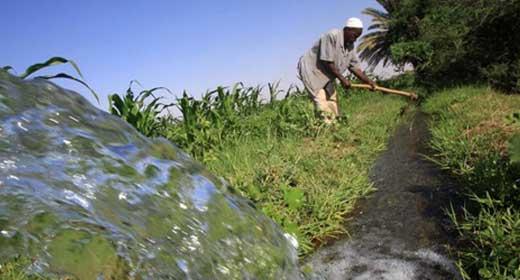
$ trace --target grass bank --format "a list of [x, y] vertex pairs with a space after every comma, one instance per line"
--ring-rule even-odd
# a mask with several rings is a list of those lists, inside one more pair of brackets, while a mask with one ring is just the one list
[[285, 124], [294, 126], [292, 130], [286, 133], [277, 133], [274, 127], [285, 121], [276, 117], [284, 114], [296, 118], [302, 118], [313, 113], [313, 108], [307, 97], [295, 97], [288, 111], [298, 111], [298, 115], [288, 112], [279, 112], [281, 104], [274, 104], [243, 120], [244, 123], [251, 122], [264, 129], [265, 134], [241, 133], [245, 136], [228, 139], [206, 164], [212, 172], [225, 178], [236, 191], [253, 201], [255, 205], [289, 232], [296, 236], [300, 245], [300, 254], [304, 255], [311, 252], [326, 240], [345, 233], [344, 219], [352, 210], [356, 201], [371, 192], [373, 188], [368, 178], [368, 172], [377, 155], [384, 149], [388, 139], [400, 119], [401, 110], [407, 103], [401, 98], [381, 95], [368, 92], [356, 91], [339, 102], [346, 118], [342, 123], [332, 127], [316, 126], [311, 128], [297, 129], [301, 122], [294, 120]]
[[432, 137], [430, 144], [436, 153], [433, 159], [436, 163], [454, 175], [460, 182], [460, 193], [465, 199], [465, 207], [461, 212], [451, 211], [451, 217], [459, 233], [460, 250], [455, 253], [458, 259], [457, 265], [465, 279], [520, 279], [520, 193], [519, 189], [520, 169], [518, 158], [520, 153], [516, 151], [520, 146], [518, 142], [520, 130], [520, 96], [500, 94], [484, 87], [464, 87], [440, 92], [430, 97], [424, 104], [424, 110], [432, 115], [431, 129]]
[[185, 95], [177, 101], [183, 117], [162, 119], [156, 135], [166, 137], [190, 153], [197, 159], [205, 163], [209, 170], [226, 180], [231, 190], [251, 200], [255, 206], [298, 239], [300, 255], [307, 255], [327, 240], [346, 233], [344, 225], [345, 218], [352, 210], [356, 201], [374, 190], [368, 178], [369, 169], [377, 156], [385, 147], [387, 141], [400, 119], [403, 108], [408, 103], [402, 98], [356, 90], [345, 96], [340, 88], [340, 106], [343, 116], [338, 124], [327, 126], [315, 117], [314, 109], [306, 93], [294, 88], [287, 91], [280, 91], [271, 83], [268, 87], [269, 101], [261, 100], [261, 88], [238, 85], [231, 88], [218, 88], [197, 99]]

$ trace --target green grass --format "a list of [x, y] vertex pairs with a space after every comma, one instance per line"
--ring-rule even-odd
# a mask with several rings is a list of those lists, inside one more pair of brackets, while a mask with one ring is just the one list
[[[161, 117], [155, 123], [161, 123], [158, 134], [172, 141], [206, 164], [209, 170], [228, 181], [232, 190], [251, 200], [258, 208], [288, 231], [296, 236], [300, 244], [299, 254], [306, 255], [328, 240], [346, 233], [345, 217], [349, 215], [358, 199], [365, 196], [373, 190], [368, 178], [368, 172], [378, 153], [384, 149], [388, 138], [397, 124], [406, 101], [398, 97], [386, 96], [365, 91], [354, 91], [348, 97], [340, 99], [343, 116], [338, 124], [329, 127], [316, 118], [312, 104], [305, 93], [296, 88], [281, 92], [276, 84], [269, 84], [268, 91], [269, 100], [262, 100], [262, 87], [245, 87], [240, 83], [230, 88], [220, 87], [196, 99], [185, 93], [176, 103], [182, 114], [182, 118]], [[142, 133], [147, 132], [135, 125]]]
[[[405, 103], [402, 99], [365, 92], [355, 92], [355, 94], [341, 100], [341, 106], [347, 119], [342, 123], [332, 127], [316, 126], [302, 130], [297, 128], [304, 125], [294, 121], [286, 126], [294, 125], [290, 131], [277, 128], [284, 121], [277, 119], [278, 114], [276, 104], [243, 120], [243, 124], [253, 123], [256, 132], [228, 140], [214, 155], [212, 160], [206, 162], [209, 169], [214, 173], [224, 177], [235, 191], [252, 200], [257, 207], [283, 227], [287, 231], [296, 235], [300, 245], [300, 254], [305, 255], [311, 253], [316, 247], [330, 239], [346, 233], [345, 226], [345, 217], [349, 215], [358, 199], [370, 193], [374, 189], [368, 178], [369, 170], [376, 157], [385, 147], [387, 141], [399, 120], [400, 112]], [[313, 114], [313, 107], [306, 96], [292, 101], [291, 110], [297, 111], [298, 115]], [[286, 112], [283, 116], [290, 116], [291, 112]]]
[[39, 275], [28, 274], [24, 271], [26, 267], [30, 265], [31, 261], [25, 258], [15, 258], [15, 259], [5, 263], [0, 263], [0, 279], [13, 280], [44, 280], [49, 278], [40, 277]]
[[520, 131], [520, 96], [500, 94], [484, 87], [464, 87], [440, 92], [429, 98], [424, 105], [424, 109], [434, 117], [431, 126], [432, 138], [430, 144], [437, 153], [433, 160], [443, 168], [450, 171], [459, 180], [462, 188], [459, 192], [466, 197], [466, 205], [461, 215], [451, 210], [451, 218], [460, 234], [460, 250], [456, 252], [461, 273], [467, 279], [520, 279], [520, 193], [518, 183], [520, 176], [520, 165], [514, 160], [519, 155], [514, 153], [518, 145], [513, 143]]

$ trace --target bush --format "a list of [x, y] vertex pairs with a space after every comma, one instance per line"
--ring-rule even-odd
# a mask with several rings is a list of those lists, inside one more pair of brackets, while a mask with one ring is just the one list
[[385, 80], [379, 81], [378, 82], [379, 85], [391, 88], [402, 89], [412, 89], [417, 87], [416, 76], [414, 73], [410, 71], [393, 77]]
[[[449, 0], [437, 1], [403, 0], [398, 2], [397, 9], [391, 13], [391, 17], [388, 21], [388, 30], [381, 31], [387, 33], [385, 44], [389, 46], [392, 61], [400, 66], [406, 63], [412, 63], [418, 75], [418, 80], [423, 84], [435, 87], [460, 84], [488, 82], [496, 88], [513, 93], [520, 93], [520, 25], [517, 21], [520, 16], [520, 0]], [[400, 34], [392, 38], [391, 34]]]
[[391, 47], [391, 52], [393, 60], [402, 64], [408, 62], [412, 63], [416, 67], [425, 67], [431, 59], [433, 55], [433, 51], [431, 46], [429, 43], [421, 41], [412, 41], [410, 42], [405, 42], [393, 44]]
[[515, 61], [511, 63], [506, 63], [492, 64], [483, 69], [482, 71], [485, 76], [494, 87], [503, 91], [507, 92], [511, 92], [520, 93], [520, 58]]

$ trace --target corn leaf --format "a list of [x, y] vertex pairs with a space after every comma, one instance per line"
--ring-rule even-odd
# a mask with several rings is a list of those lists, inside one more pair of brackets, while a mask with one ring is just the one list
[[3, 66], [2, 69], [6, 71], [10, 71], [15, 69], [11, 66], [7, 65], [8, 66]]
[[51, 79], [60, 78], [72, 80], [77, 82], [81, 84], [87, 88], [93, 95], [98, 103], [99, 105], [99, 98], [96, 92], [86, 83], [82, 80], [74, 77], [65, 73], [59, 73], [59, 74], [43, 76], [39, 76], [35, 78], [40, 78], [49, 80]]
[[83, 80], [83, 76], [79, 68], [75, 62], [71, 60], [66, 59], [62, 57], [53, 57], [42, 63], [40, 63], [34, 64], [27, 68], [27, 69], [21, 76], [20, 74], [20, 78], [24, 79], [28, 77], [30, 75], [41, 69], [56, 65], [69, 63], [76, 71]]

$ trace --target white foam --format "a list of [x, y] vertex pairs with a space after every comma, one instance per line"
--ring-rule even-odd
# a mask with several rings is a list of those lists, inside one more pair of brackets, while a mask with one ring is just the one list
[[411, 280], [415, 279], [416, 271], [416, 266], [412, 263], [396, 259], [381, 259], [379, 260], [375, 260], [368, 264], [368, 270], [360, 275], [356, 276], [353, 280], [370, 280], [374, 279], [397, 280]]

